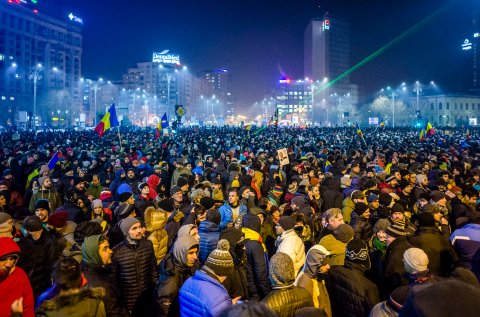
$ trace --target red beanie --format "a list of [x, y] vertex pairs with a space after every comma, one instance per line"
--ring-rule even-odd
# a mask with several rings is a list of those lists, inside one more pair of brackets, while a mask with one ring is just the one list
[[0, 237], [0, 257], [2, 257], [6, 255], [13, 254], [17, 253], [18, 255], [20, 253], [20, 249], [16, 242], [11, 238], [7, 237]]
[[62, 228], [66, 225], [68, 218], [68, 213], [65, 211], [59, 211], [49, 216], [48, 223], [50, 225], [51, 225], [56, 228]]

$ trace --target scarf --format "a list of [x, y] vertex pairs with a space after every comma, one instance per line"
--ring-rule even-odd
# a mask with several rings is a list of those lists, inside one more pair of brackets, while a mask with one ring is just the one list
[[263, 251], [266, 252], [266, 248], [259, 233], [251, 229], [247, 228], [243, 227], [245, 228], [242, 228], [242, 231], [245, 235], [245, 240], [249, 240], [256, 241], [260, 242], [263, 248]]

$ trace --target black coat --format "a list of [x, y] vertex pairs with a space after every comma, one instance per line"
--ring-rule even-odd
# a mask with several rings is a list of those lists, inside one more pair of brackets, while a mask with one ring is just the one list
[[448, 277], [454, 268], [455, 262], [457, 257], [453, 248], [449, 241], [444, 237], [442, 235], [438, 229], [434, 227], [419, 227], [414, 235], [409, 238], [409, 242], [415, 247], [422, 249], [427, 254], [429, 261], [428, 267], [431, 273], [438, 276]]
[[160, 316], [165, 317], [170, 316], [172, 317], [180, 315], [180, 310], [178, 294], [181, 287], [186, 280], [194, 274], [196, 268], [190, 268], [176, 262], [173, 255], [170, 252], [162, 261], [160, 264], [159, 275], [155, 293], [156, 304], [157, 312], [156, 316]]
[[89, 286], [95, 288], [100, 287], [105, 290], [105, 296], [103, 300], [105, 307], [105, 311], [108, 316], [129, 317], [130, 315], [126, 309], [120, 290], [116, 281], [109, 268], [101, 268], [85, 263], [82, 266], [83, 274], [87, 281]]
[[405, 277], [405, 273], [403, 259], [403, 255], [406, 250], [412, 247], [408, 241], [406, 237], [399, 237], [394, 240], [387, 248], [385, 253], [383, 265], [383, 273], [385, 292], [387, 293], [381, 294], [387, 298], [392, 291], [398, 287], [403, 285], [407, 285], [409, 283]]
[[26, 272], [30, 280], [35, 299], [51, 286], [51, 273], [54, 265], [58, 259], [60, 252], [57, 242], [45, 229], [42, 234], [38, 240], [34, 240], [31, 236], [21, 239], [18, 243], [21, 251], [21, 255], [17, 264], [21, 268]]
[[149, 291], [153, 291], [153, 287], [157, 280], [156, 259], [151, 241], [143, 239], [132, 245], [126, 240], [125, 240], [113, 248], [113, 255], [112, 260], [116, 276], [125, 301], [126, 306], [129, 311], [133, 310], [134, 306], [138, 299]]
[[66, 211], [68, 214], [68, 220], [72, 221], [78, 224], [79, 223], [84, 221], [87, 220], [85, 215], [82, 210], [77, 204], [73, 203], [68, 203], [69, 202], [66, 203], [55, 210], [55, 213], [61, 211]]
[[263, 247], [259, 241], [248, 240], [245, 242], [247, 259], [246, 271], [248, 290], [249, 294], [248, 295], [249, 299], [260, 300], [262, 299], [270, 293], [271, 289], [270, 283], [268, 277], [268, 261], [266, 252], [264, 252]]
[[380, 301], [377, 286], [365, 277], [364, 273], [359, 265], [347, 262], [345, 266], [335, 266], [330, 269], [326, 277], [326, 284], [331, 302], [332, 312], [333, 316], [354, 317], [369, 316], [370, 312], [375, 305]]
[[308, 291], [304, 288], [295, 286], [292, 286], [287, 288], [274, 290], [266, 297], [262, 301], [266, 306], [276, 313], [278, 317], [289, 317], [293, 316], [298, 309], [305, 307], [314, 307], [312, 297]]

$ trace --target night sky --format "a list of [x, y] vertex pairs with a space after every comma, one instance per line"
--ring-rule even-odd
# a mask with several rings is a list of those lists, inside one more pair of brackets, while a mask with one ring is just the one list
[[[150, 61], [152, 52], [166, 49], [180, 54], [182, 62], [194, 73], [207, 69], [228, 67], [233, 74], [238, 109], [246, 109], [272, 91], [282, 71], [294, 78], [303, 77], [303, 38], [305, 29], [311, 18], [322, 15], [326, 11], [333, 15], [348, 18], [351, 30], [351, 60], [352, 66], [371, 54], [446, 4], [451, 3], [449, 7], [433, 17], [407, 37], [351, 75], [351, 81], [360, 85], [361, 100], [367, 100], [374, 92], [387, 85], [398, 85], [403, 81], [410, 83], [419, 80], [425, 83], [433, 80], [445, 91], [461, 92], [468, 88], [468, 57], [461, 49], [462, 40], [473, 35], [471, 11], [472, 0], [329, 0], [325, 1], [301, 0], [245, 0], [241, 1], [225, 0], [179, 0], [175, 1], [153, 0], [136, 1], [132, 0], [105, 1], [81, 0], [69, 0], [68, 4], [84, 21], [83, 38], [83, 73], [85, 77], [95, 78], [101, 76], [110, 80], [121, 80], [121, 75], [137, 62]], [[65, 3], [65, 0], [54, 0]]]

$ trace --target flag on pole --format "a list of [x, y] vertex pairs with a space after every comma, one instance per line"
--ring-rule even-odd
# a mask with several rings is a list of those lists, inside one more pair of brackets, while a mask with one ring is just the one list
[[115, 106], [113, 103], [100, 122], [97, 125], [94, 130], [95, 132], [99, 134], [100, 137], [102, 137], [104, 133], [112, 127], [114, 127], [119, 126], [119, 125], [116, 114]]
[[48, 164], [48, 168], [51, 170], [53, 170], [55, 166], [59, 161], [59, 152], [56, 152], [49, 161]]
[[252, 127], [252, 124], [247, 124], [249, 125], [244, 126], [244, 129], [248, 131], [250, 131]]
[[355, 125], [356, 131], [359, 137], [363, 140], [364, 136], [363, 138], [363, 133], [360, 128], [357, 121], [356, 123], [355, 121]]
[[422, 141], [426, 140], [425, 139], [425, 131], [422, 129], [420, 132], [419, 136], [419, 140]]
[[165, 112], [161, 119], [161, 129], [164, 129], [169, 127], [169, 123], [168, 121], [166, 112]]
[[161, 122], [158, 122], [157, 125], [155, 136], [155, 141], [159, 139], [160, 137], [161, 126]]
[[427, 137], [429, 137], [434, 135], [435, 133], [435, 131], [432, 126], [430, 122], [427, 122], [425, 129], [426, 138]]
[[379, 126], [382, 128], [386, 127], [385, 126], [385, 124], [382, 120], [382, 122], [380, 122]]

